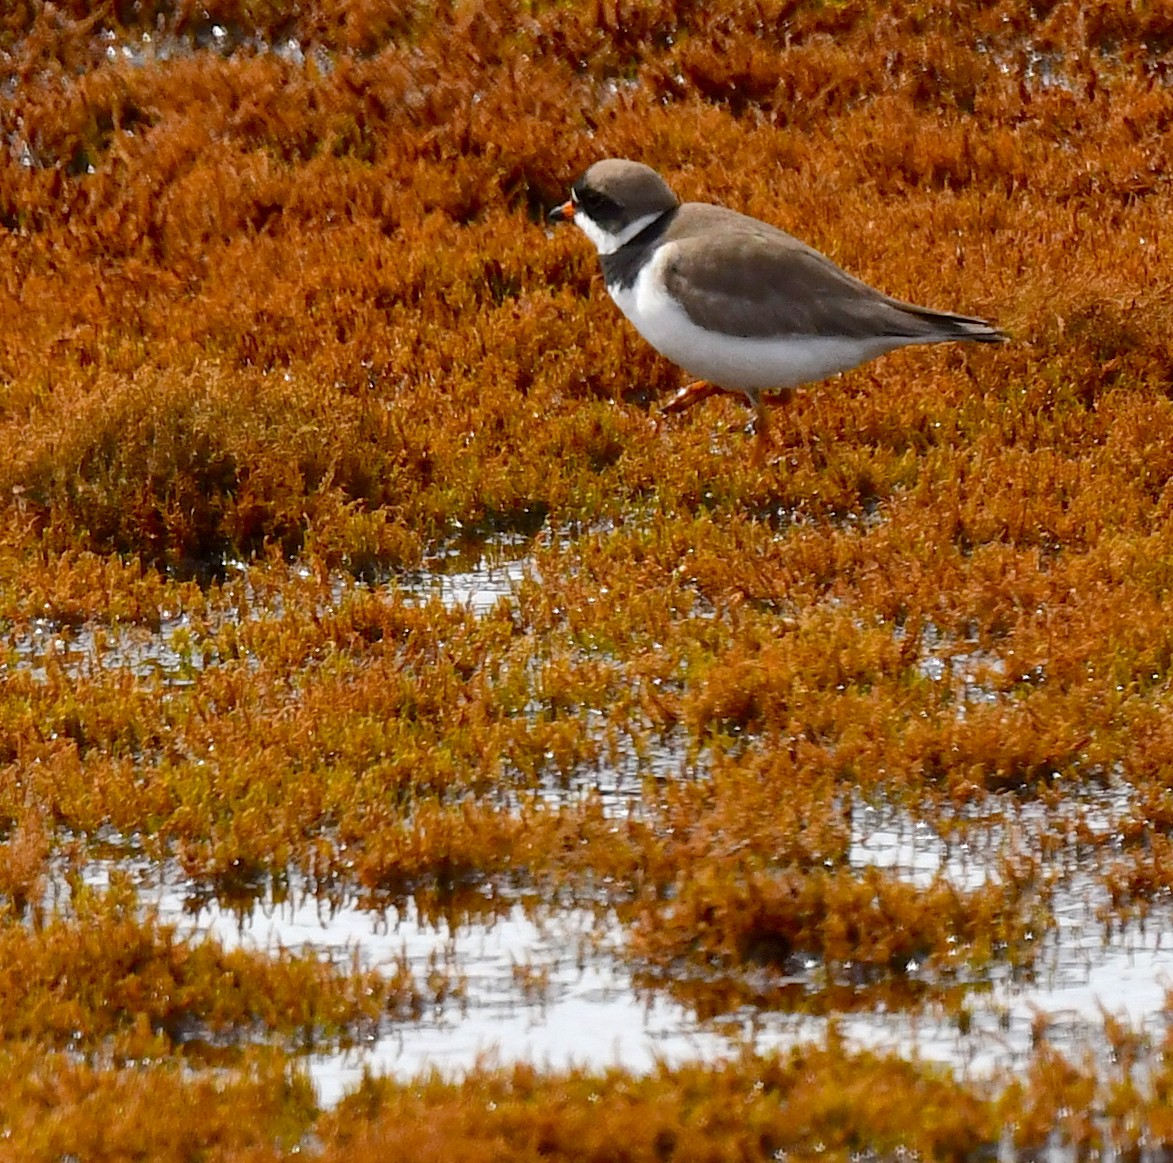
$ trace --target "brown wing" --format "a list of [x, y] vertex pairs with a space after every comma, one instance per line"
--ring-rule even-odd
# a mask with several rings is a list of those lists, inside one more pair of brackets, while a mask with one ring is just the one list
[[842, 270], [828, 258], [785, 232], [725, 208], [701, 204], [683, 205], [663, 241], [669, 250], [662, 269], [668, 289], [678, 299], [693, 322], [710, 329], [754, 338], [827, 335], [852, 338], [890, 337], [911, 342], [951, 339], [991, 339], [1002, 336], [980, 320], [920, 308], [882, 294]]

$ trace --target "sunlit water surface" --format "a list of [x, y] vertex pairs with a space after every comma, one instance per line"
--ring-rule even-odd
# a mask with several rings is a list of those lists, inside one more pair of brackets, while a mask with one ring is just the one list
[[[750, 1046], [760, 1051], [823, 1038], [831, 1019], [849, 1044], [945, 1062], [972, 1076], [1021, 1069], [1042, 1030], [1060, 1049], [1102, 1051], [1104, 1014], [1114, 1015], [1139, 1032], [1159, 1038], [1166, 1028], [1166, 992], [1173, 983], [1173, 948], [1164, 911], [1107, 930], [1096, 914], [1105, 901], [1093, 875], [1069, 872], [1056, 893], [1057, 930], [1040, 936], [1041, 954], [1029, 981], [1002, 970], [973, 990], [965, 1029], [943, 1012], [869, 1012], [820, 1017], [749, 1009], [704, 1022], [665, 993], [638, 988], [623, 953], [625, 934], [613, 911], [515, 903], [485, 920], [425, 922], [413, 907], [374, 913], [355, 904], [327, 905], [293, 881], [281, 903], [262, 902], [244, 915], [200, 898], [173, 868], [110, 859], [89, 864], [83, 879], [100, 886], [115, 869], [133, 873], [144, 903], [192, 937], [212, 936], [230, 948], [314, 950], [348, 964], [355, 955], [366, 968], [388, 967], [405, 957], [418, 981], [438, 966], [459, 987], [412, 1021], [387, 1024], [362, 1048], [311, 1057], [307, 1066], [324, 1104], [334, 1103], [369, 1070], [407, 1079], [433, 1069], [455, 1076], [483, 1062], [648, 1070], [657, 1062], [714, 1061]], [[993, 860], [1011, 826], [1026, 836], [1049, 825], [1044, 812], [1025, 809], [989, 825], [981, 844], [948, 843], [934, 827], [900, 809], [861, 802], [852, 805], [851, 865], [884, 867], [918, 885], [942, 877], [964, 892], [995, 876]], [[193, 680], [192, 657], [182, 649], [185, 620], [165, 618], [158, 631], [79, 628], [66, 633], [46, 621], [9, 642], [9, 663], [42, 676], [50, 664], [80, 674], [93, 667], [123, 667], [178, 688]], [[451, 568], [400, 575], [388, 582], [388, 591], [485, 613], [500, 601], [510, 601], [534, 564], [512, 546], [483, 560], [454, 561]], [[687, 766], [683, 746], [670, 740], [640, 762], [595, 770], [546, 791], [551, 801], [594, 794], [613, 818], [640, 811], [641, 782], [649, 766], [657, 778], [674, 778]], [[924, 677], [957, 686], [959, 707], [994, 697], [980, 680], [981, 670], [998, 672], [999, 661], [970, 652], [940, 657], [931, 635], [918, 669]], [[1123, 784], [1096, 803], [1077, 803], [1084, 826], [1107, 837], [1128, 803]], [[49, 892], [67, 900], [64, 880]], [[246, 616], [274, 616], [279, 612], [257, 608]]]
[[[1037, 971], [1025, 983], [1007, 971], [972, 993], [967, 1027], [931, 1007], [918, 1013], [870, 1012], [819, 1017], [745, 1009], [705, 1023], [667, 995], [638, 988], [622, 953], [625, 931], [609, 910], [516, 902], [494, 917], [456, 922], [423, 920], [413, 905], [376, 913], [351, 904], [330, 905], [301, 890], [293, 878], [281, 903], [267, 902], [242, 913], [198, 898], [175, 871], [161, 878], [155, 865], [132, 867], [144, 905], [194, 939], [210, 935], [227, 946], [266, 951], [311, 949], [342, 964], [389, 970], [405, 958], [419, 983], [439, 968], [451, 986], [415, 1020], [387, 1023], [366, 1047], [309, 1057], [307, 1066], [322, 1102], [330, 1105], [356, 1085], [365, 1069], [406, 1079], [434, 1069], [455, 1077], [481, 1063], [526, 1062], [545, 1067], [622, 1067], [642, 1073], [658, 1062], [715, 1061], [750, 1047], [761, 1051], [823, 1038], [831, 1019], [848, 1044], [949, 1064], [971, 1078], [1022, 1069], [1042, 1028], [1053, 1046], [1075, 1053], [1104, 1051], [1103, 1015], [1115, 1015], [1137, 1031], [1158, 1037], [1166, 1030], [1166, 991], [1173, 983], [1173, 946], [1159, 917], [1106, 930], [1095, 917], [1097, 896], [1090, 883], [1063, 888], [1057, 899], [1058, 930], [1045, 936]], [[853, 814], [852, 864], [888, 867], [917, 884], [943, 875], [960, 888], [973, 887], [988, 875], [980, 857], [950, 849], [931, 828], [898, 811], [859, 805]], [[83, 879], [100, 887], [125, 861], [95, 861]]]

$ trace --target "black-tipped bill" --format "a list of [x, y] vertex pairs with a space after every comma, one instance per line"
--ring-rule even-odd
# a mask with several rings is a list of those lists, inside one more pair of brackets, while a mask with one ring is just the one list
[[548, 214], [548, 220], [552, 222], [559, 222], [573, 220], [575, 213], [575, 205], [573, 201], [569, 200], [564, 203], [551, 209]]

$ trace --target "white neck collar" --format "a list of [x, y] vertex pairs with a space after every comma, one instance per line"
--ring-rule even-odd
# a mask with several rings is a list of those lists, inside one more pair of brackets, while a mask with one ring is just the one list
[[586, 213], [581, 207], [576, 207], [574, 218], [575, 225], [583, 231], [596, 247], [600, 255], [610, 255], [635, 237], [643, 230], [662, 215], [666, 211], [652, 212], [636, 219], [618, 233], [613, 233], [603, 229], [593, 220]]

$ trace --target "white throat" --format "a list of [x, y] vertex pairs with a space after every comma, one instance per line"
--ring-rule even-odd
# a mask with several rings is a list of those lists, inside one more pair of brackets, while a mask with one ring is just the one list
[[575, 224], [583, 231], [596, 247], [600, 255], [610, 255], [639, 234], [644, 229], [662, 215], [663, 211], [646, 214], [636, 219], [618, 233], [613, 233], [602, 228], [580, 208], [576, 208], [574, 219]]

